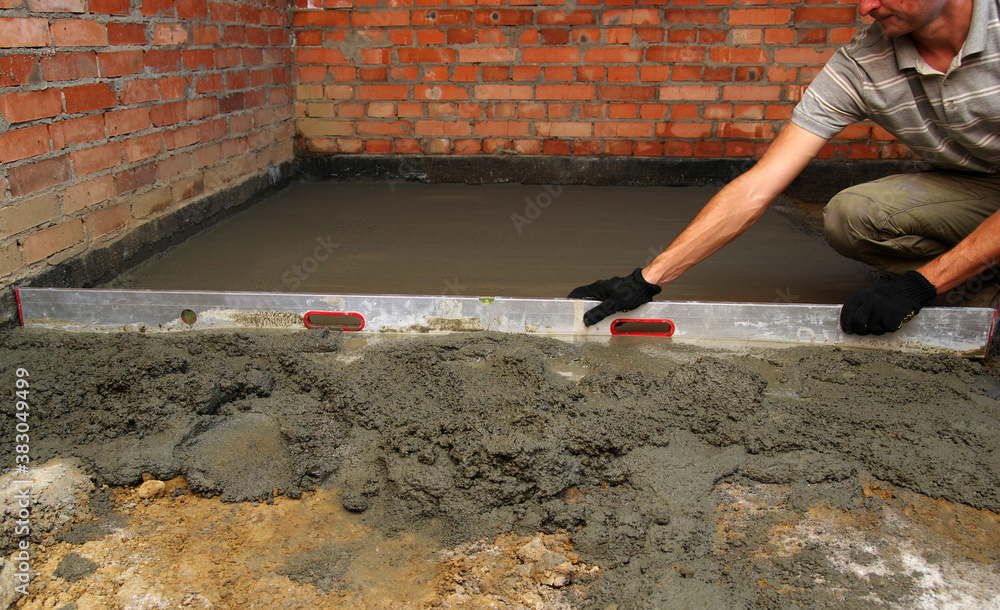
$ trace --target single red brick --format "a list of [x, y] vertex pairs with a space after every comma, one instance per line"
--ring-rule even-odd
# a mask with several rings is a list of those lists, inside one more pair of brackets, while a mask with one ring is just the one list
[[584, 82], [604, 81], [606, 77], [606, 72], [607, 68], [603, 66], [591, 65], [581, 65], [576, 68], [577, 75], [577, 79]]
[[178, 15], [181, 19], [202, 19], [207, 17], [209, 13], [207, 0], [177, 0], [176, 4]]
[[29, 11], [37, 13], [82, 13], [86, 12], [86, 6], [84, 0], [27, 0], [27, 7]]
[[579, 115], [581, 119], [608, 119], [610, 104], [579, 104]]
[[414, 10], [412, 14], [412, 25], [417, 26], [466, 26], [472, 24], [472, 11], [460, 9], [433, 9], [431, 10]]
[[50, 152], [50, 140], [48, 127], [44, 125], [37, 125], [29, 128], [9, 130], [0, 133], [0, 162], [8, 163], [44, 154]]
[[65, 215], [72, 214], [80, 210], [111, 199], [115, 194], [114, 177], [109, 174], [74, 184], [64, 191], [62, 210]]
[[538, 85], [535, 90], [535, 99], [540, 100], [591, 100], [595, 99], [595, 87], [591, 85]]
[[141, 11], [143, 15], [150, 16], [161, 14], [167, 16], [176, 16], [175, 5], [174, 0], [141, 0]]
[[128, 105], [133, 104], [159, 100], [160, 98], [160, 88], [157, 82], [150, 80], [132, 80], [127, 82], [123, 85], [120, 97], [120, 103]]
[[730, 9], [728, 12], [728, 22], [730, 26], [757, 25], [779, 25], [788, 24], [792, 16], [792, 10], [787, 8], [751, 8], [749, 9]]
[[358, 98], [366, 100], [407, 100], [410, 96], [410, 87], [405, 85], [362, 85], [358, 87]]
[[47, 47], [51, 44], [51, 39], [48, 20], [40, 18], [0, 17], [0, 48]]
[[[295, 50], [296, 62], [298, 65], [307, 64], [319, 64], [323, 65], [334, 64], [345, 64], [350, 63], [347, 59], [342, 50], [329, 48], [310, 48], [301, 48]], [[364, 62], [368, 64], [373, 62]], [[381, 64], [386, 62], [377, 62]]]
[[114, 45], [143, 45], [147, 44], [146, 28], [145, 24], [129, 23], [119, 23], [111, 22], [107, 24], [109, 44]]
[[153, 125], [157, 127], [176, 124], [183, 121], [187, 120], [187, 106], [186, 101], [182, 101], [161, 103], [152, 106], [150, 110], [150, 119]]
[[78, 219], [71, 219], [60, 224], [45, 228], [28, 236], [19, 242], [23, 250], [27, 264], [32, 264], [83, 242], [85, 238], [82, 220]]
[[712, 9], [668, 9], [664, 11], [664, 16], [667, 23], [674, 24], [682, 23], [689, 24], [710, 25], [721, 24], [721, 15], [723, 11]]
[[653, 46], [646, 48], [644, 61], [665, 64], [704, 62], [707, 48], [698, 46]]
[[66, 112], [70, 114], [87, 112], [114, 107], [117, 103], [116, 95], [107, 83], [94, 83], [72, 87], [68, 87], [63, 90], [66, 102]]
[[228, 2], [209, 2], [209, 14], [212, 21], [217, 23], [230, 22], [236, 21], [237, 17], [237, 13], [235, 4]]
[[131, 210], [129, 205], [125, 203], [121, 203], [109, 207], [94, 211], [84, 220], [88, 235], [92, 239], [96, 239], [112, 233], [127, 224], [131, 217]]
[[260, 19], [260, 9], [252, 5], [240, 4], [237, 7], [238, 21], [245, 23], [259, 23]]
[[595, 123], [594, 137], [634, 138], [651, 138], [655, 136], [655, 124], [651, 122], [626, 122], [617, 121], [613, 122], [601, 122]]
[[203, 96], [194, 99], [188, 102], [188, 116], [189, 120], [197, 120], [212, 116], [218, 113], [218, 98]]
[[89, 9], [91, 13], [95, 13], [115, 15], [129, 15], [131, 8], [131, 0], [89, 0]]
[[223, 114], [228, 114], [245, 108], [246, 106], [245, 93], [237, 92], [223, 97], [219, 98], [219, 112]]
[[215, 67], [215, 53], [213, 49], [198, 49], [194, 50], [182, 50], [183, 65], [192, 70], [198, 70], [211, 69]]
[[655, 25], [660, 23], [659, 12], [657, 9], [617, 9], [605, 11], [601, 16], [602, 25], [609, 26], [640, 25]]
[[819, 7], [815, 6], [800, 6], [794, 9], [794, 23], [818, 22], [824, 24], [838, 24], [853, 23], [858, 20], [856, 7], [851, 6]]
[[637, 69], [633, 66], [612, 66], [608, 68], [608, 82], [627, 83], [634, 83], [637, 78]]
[[300, 11], [293, 13], [292, 22], [292, 27], [332, 27], [343, 28], [350, 27], [350, 16], [349, 12], [343, 11]]
[[216, 143], [208, 146], [204, 146], [197, 149], [193, 152], [192, 160], [195, 168], [202, 168], [209, 167], [218, 163], [223, 158], [222, 148], [221, 144]]
[[8, 179], [11, 196], [19, 197], [67, 182], [71, 175], [71, 168], [68, 155], [55, 158], [37, 161], [29, 164], [13, 167], [8, 170]]
[[[511, 66], [483, 66], [482, 68], [483, 80], [488, 82], [493, 81], [506, 81], [511, 79]], [[567, 67], [568, 69], [572, 71], [572, 67]]]
[[[391, 49], [385, 48], [379, 49], [361, 49], [361, 54], [362, 62], [366, 64], [383, 64], [387, 65], [393, 63]], [[444, 55], [454, 58], [454, 51], [448, 50], [449, 52]]]
[[129, 163], [152, 157], [160, 153], [163, 148], [163, 138], [161, 133], [153, 133], [142, 136], [132, 137], [123, 142], [123, 150], [125, 161]]
[[252, 89], [257, 89], [272, 84], [272, 75], [270, 70], [253, 70], [250, 74], [250, 83]]
[[350, 25], [356, 27], [371, 27], [375, 28], [384, 27], [394, 27], [410, 25], [410, 11], [406, 10], [378, 10], [370, 12], [363, 12], [355, 11], [350, 14]]
[[[663, 28], [644, 28], [640, 27], [635, 29], [636, 34], [642, 42], [649, 43], [662, 43], [665, 35]], [[681, 42], [694, 42], [694, 40], [687, 40]]]
[[98, 53], [98, 61], [101, 77], [110, 78], [136, 74], [142, 70], [144, 66], [144, 57], [142, 51], [134, 50], [122, 51], [103, 53]]
[[257, 46], [261, 47], [266, 46], [270, 43], [270, 38], [267, 31], [262, 28], [248, 27], [247, 30], [247, 44], [253, 46]]
[[94, 21], [81, 19], [56, 20], [50, 27], [55, 47], [107, 46], [108, 42], [107, 28], [104, 24]]
[[[232, 26], [225, 26], [223, 30], [221, 42], [227, 45], [241, 45], [246, 43], [246, 27], [241, 25], [234, 25]], [[321, 35], [322, 31], [316, 30], [316, 33]], [[320, 40], [319, 44], [323, 41], [320, 38]]]
[[115, 136], [147, 129], [151, 126], [149, 115], [149, 109], [144, 106], [112, 111], [104, 114], [106, 129], [109, 136]]
[[212, 141], [221, 138], [227, 134], [227, 127], [225, 119], [220, 118], [203, 123], [198, 126], [199, 130], [199, 139], [201, 143]]
[[448, 45], [455, 45], [472, 44], [476, 42], [476, 30], [464, 28], [449, 28], [446, 33]]
[[[130, 168], [119, 172], [114, 175], [114, 184], [115, 194], [118, 195], [131, 193], [156, 182], [156, 176], [155, 163], [148, 163], [143, 165]], [[126, 160], [128, 161], [129, 157], [128, 144], [124, 145]]]
[[755, 101], [775, 101], [781, 98], [782, 87], [778, 85], [731, 85], [723, 87], [723, 100], [742, 101], [752, 100]]
[[762, 48], [743, 48], [717, 47], [709, 50], [709, 57], [711, 61], [722, 64], [741, 63], [765, 63], [769, 62], [768, 51]]
[[198, 143], [198, 129], [194, 126], [186, 126], [178, 129], [170, 130], [163, 132], [164, 142], [168, 151]]
[[103, 115], [91, 115], [72, 119], [63, 120], [49, 125], [49, 131], [53, 147], [58, 150], [72, 144], [79, 144], [102, 140], [107, 137]]
[[62, 113], [63, 105], [61, 91], [57, 86], [40, 90], [21, 92], [17, 91], [0, 96], [0, 112], [11, 124], [56, 116]]
[[175, 76], [177, 77], [165, 77], [158, 79], [157, 83], [160, 91], [161, 98], [165, 100], [174, 99], [183, 97], [187, 82], [183, 77]]
[[623, 100], [634, 101], [651, 101], [657, 99], [658, 89], [656, 86], [637, 86], [615, 85], [605, 85], [597, 87], [597, 95], [596, 99], [603, 101]]
[[834, 49], [820, 49], [804, 47], [793, 47], [793, 48], [776, 49], [774, 59], [779, 65], [798, 64], [812, 64], [823, 65], [832, 56], [835, 51]]
[[[564, 29], [545, 28], [538, 31], [531, 31], [537, 35], [541, 44], [550, 45], [565, 45], [569, 44], [570, 32]], [[521, 44], [533, 44], [533, 41], [522, 39]]]
[[456, 58], [456, 51], [451, 49], [410, 48], [402, 48], [396, 50], [400, 63], [423, 63], [446, 64], [455, 62]]
[[586, 10], [563, 11], [561, 10], [546, 10], [538, 12], [537, 21], [538, 25], [595, 25], [597, 22], [593, 11]]
[[459, 61], [463, 63], [505, 63], [514, 61], [516, 53], [516, 49], [511, 48], [493, 47], [486, 47], [484, 48], [464, 48], [459, 50]]
[[323, 40], [323, 36], [321, 30], [301, 30], [295, 32], [295, 38], [296, 46], [318, 46], [322, 44]]
[[796, 30], [795, 44], [827, 44], [827, 38], [828, 30], [824, 28], [800, 28]]
[[160, 161], [157, 166], [157, 176], [160, 181], [169, 180], [188, 172], [192, 169], [192, 157], [190, 153], [180, 153], [167, 158]]
[[145, 59], [145, 63], [146, 67], [151, 68], [158, 72], [170, 72], [177, 71], [181, 68], [182, 62], [181, 50], [173, 50], [153, 49], [146, 52]]
[[719, 100], [719, 87], [712, 85], [671, 85], [659, 87], [659, 100], [708, 101]]
[[572, 47], [556, 48], [534, 47], [529, 47], [521, 50], [521, 61], [525, 63], [579, 63], [581, 58], [579, 49]]
[[245, 47], [241, 49], [240, 57], [244, 65], [249, 66], [260, 66], [263, 62], [263, 54], [261, 49], [255, 48]]
[[772, 139], [774, 135], [770, 123], [754, 122], [719, 122], [717, 129], [717, 136], [721, 138], [754, 139]]
[[711, 136], [712, 127], [712, 123], [702, 122], [666, 122], [657, 124], [656, 135], [661, 138], [704, 139]]
[[283, 28], [287, 26], [287, 13], [282, 6], [282, 8], [262, 8], [257, 22], [264, 26], [273, 26]]
[[39, 77], [37, 74], [39, 64], [37, 56], [27, 55], [12, 55], [8, 56], [0, 56], [0, 87], [18, 86], [37, 81]]
[[51, 56], [46, 56], [41, 59], [42, 76], [48, 82], [85, 79], [99, 77], [96, 54], [92, 52], [58, 52]]
[[116, 141], [76, 151], [70, 153], [76, 176], [79, 177], [119, 165], [122, 161], [122, 153], [121, 144]]

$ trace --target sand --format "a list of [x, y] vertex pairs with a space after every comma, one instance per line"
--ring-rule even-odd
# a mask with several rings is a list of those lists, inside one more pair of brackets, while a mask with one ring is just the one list
[[[30, 536], [38, 575], [20, 606], [134, 607], [147, 592], [165, 603], [232, 609], [271, 598], [260, 607], [494, 607], [640, 608], [651, 607], [904, 607], [997, 604], [1000, 527], [1000, 378], [994, 364], [945, 356], [805, 347], [725, 350], [633, 338], [577, 344], [551, 338], [480, 333], [362, 339], [324, 331], [81, 334], [17, 329], [0, 333], [0, 369], [13, 391], [18, 366], [30, 372], [31, 463], [73, 459], [94, 485], [73, 523], [53, 523]], [[16, 544], [9, 504], [2, 542], [8, 557]], [[169, 482], [163, 493], [139, 495], [144, 479]], [[175, 569], [179, 560], [225, 568], [226, 581], [207, 568]], [[2, 463], [14, 464], [15, 446], [6, 444]], [[411, 592], [394, 600], [387, 590]]]

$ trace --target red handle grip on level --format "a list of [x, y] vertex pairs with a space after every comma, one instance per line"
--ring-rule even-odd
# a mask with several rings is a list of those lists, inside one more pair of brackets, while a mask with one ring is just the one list
[[365, 319], [360, 313], [352, 312], [311, 311], [303, 314], [303, 322], [306, 327], [310, 329], [326, 329], [355, 332], [363, 329], [365, 325]]
[[671, 337], [675, 330], [675, 325], [670, 319], [647, 319], [619, 318], [612, 322], [610, 328], [611, 334], [617, 336], [652, 336]]

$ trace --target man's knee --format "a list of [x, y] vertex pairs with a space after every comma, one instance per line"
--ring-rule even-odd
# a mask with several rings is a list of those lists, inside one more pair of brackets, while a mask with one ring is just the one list
[[877, 239], [881, 222], [880, 217], [884, 220], [884, 213], [875, 201], [853, 189], [847, 189], [833, 197], [823, 211], [824, 231], [829, 242], [836, 251], [851, 258], [863, 259], [858, 250], [861, 244]]

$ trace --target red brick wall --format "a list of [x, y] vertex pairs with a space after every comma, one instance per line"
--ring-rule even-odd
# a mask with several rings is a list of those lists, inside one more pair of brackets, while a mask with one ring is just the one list
[[285, 0], [0, 0], [0, 191], [5, 195], [0, 212], [0, 278], [9, 283], [114, 238], [157, 216], [266, 171], [268, 165], [293, 158], [293, 125], [288, 8]]
[[[861, 21], [854, 0], [297, 0], [291, 27], [295, 42], [296, 114], [299, 150], [309, 153], [377, 153], [480, 154], [500, 151], [554, 155], [632, 155], [686, 157], [757, 157], [790, 113], [805, 87], [837, 46], [849, 41]], [[895, 158], [908, 155], [886, 132], [862, 124], [851, 128], [823, 154], [831, 158]]]

